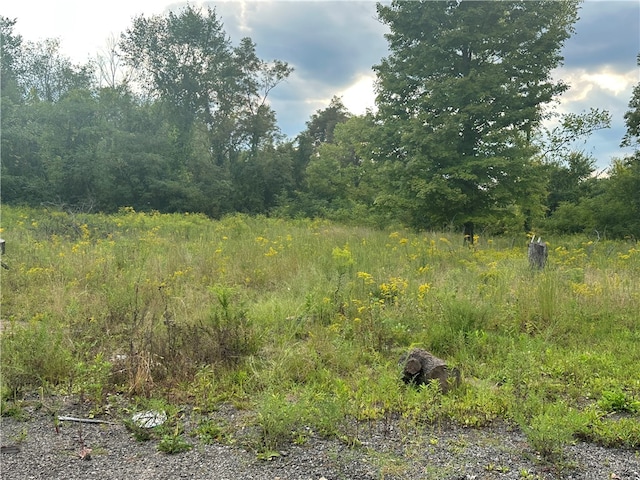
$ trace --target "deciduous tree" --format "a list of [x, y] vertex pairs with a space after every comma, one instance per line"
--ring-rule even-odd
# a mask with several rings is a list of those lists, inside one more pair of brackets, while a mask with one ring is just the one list
[[388, 169], [393, 190], [380, 197], [381, 204], [399, 205], [409, 209], [412, 223], [420, 227], [438, 227], [450, 223], [487, 222], [489, 218], [510, 215], [524, 219], [542, 210], [543, 195], [543, 176], [534, 161], [535, 149], [531, 140], [543, 117], [543, 107], [569, 87], [551, 78], [551, 71], [562, 62], [561, 47], [570, 34], [577, 15], [577, 1], [505, 1], [483, 2], [455, 0], [451, 1], [395, 1], [390, 5], [378, 4], [379, 19], [390, 27], [388, 38], [390, 55], [375, 67], [378, 77], [377, 101], [380, 118], [387, 128], [387, 158], [392, 164]]
[[[626, 133], [622, 141], [622, 146], [629, 146], [633, 145], [640, 149], [640, 82], [634, 87], [629, 104], [629, 109], [624, 116], [627, 129]], [[640, 67], [640, 54], [637, 55], [637, 63]]]
[[262, 140], [276, 130], [275, 116], [266, 102], [267, 94], [292, 71], [285, 62], [264, 62], [257, 57], [254, 43], [247, 37], [234, 48], [214, 10], [209, 8], [202, 10], [188, 6], [177, 13], [171, 12], [164, 16], [138, 17], [122, 37], [120, 45], [127, 63], [138, 68], [145, 79], [145, 87], [158, 96], [168, 107], [177, 131], [176, 143], [183, 162], [188, 160], [195, 123], [207, 125], [214, 162], [219, 165], [238, 156], [240, 149], [247, 146], [255, 153]]

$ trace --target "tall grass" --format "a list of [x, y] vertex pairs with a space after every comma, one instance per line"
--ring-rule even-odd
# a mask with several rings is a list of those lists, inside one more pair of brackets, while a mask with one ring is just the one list
[[[33, 389], [81, 393], [99, 404], [112, 392], [190, 402], [207, 411], [228, 400], [255, 412], [262, 434], [254, 439], [259, 448], [274, 450], [281, 441], [304, 441], [306, 427], [356, 441], [358, 422], [401, 419], [409, 429], [442, 418], [478, 427], [499, 419], [520, 424], [534, 446], [549, 456], [557, 455], [568, 441], [577, 438], [637, 448], [640, 444], [640, 426], [627, 420], [640, 414], [640, 284], [640, 248], [633, 242], [594, 241], [581, 237], [549, 238], [550, 256], [546, 270], [530, 271], [526, 258], [527, 238], [480, 238], [471, 249], [454, 233], [387, 231], [342, 226], [319, 220], [285, 220], [237, 215], [214, 222], [200, 215], [152, 214], [125, 209], [114, 215], [84, 215], [4, 206], [2, 213], [2, 235], [7, 241], [6, 270], [2, 271], [2, 397], [14, 399]], [[399, 382], [398, 357], [411, 346], [422, 346], [463, 371], [463, 385], [444, 396], [432, 389], [415, 391]], [[621, 420], [607, 417], [615, 409]]]

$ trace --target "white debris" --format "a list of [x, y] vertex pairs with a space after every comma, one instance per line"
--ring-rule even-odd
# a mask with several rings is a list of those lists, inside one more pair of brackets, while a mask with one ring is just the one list
[[165, 412], [150, 410], [152, 411], [138, 412], [132, 416], [132, 421], [137, 425], [142, 428], [153, 428], [157, 426], [161, 425], [167, 420], [167, 416]]

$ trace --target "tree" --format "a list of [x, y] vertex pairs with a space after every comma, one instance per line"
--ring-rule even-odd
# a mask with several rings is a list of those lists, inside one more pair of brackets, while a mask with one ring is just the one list
[[258, 58], [255, 50], [256, 46], [252, 39], [244, 37], [238, 47], [234, 49], [234, 60], [239, 71], [238, 75], [237, 90], [238, 100], [234, 102], [237, 106], [238, 127], [240, 141], [248, 147], [251, 157], [256, 157], [259, 147], [264, 146], [268, 147], [276, 140], [278, 129], [274, 112], [267, 103], [267, 98], [272, 89], [277, 86], [290, 75], [293, 69], [284, 62], [277, 60], [266, 62]]
[[636, 153], [621, 160], [614, 160], [609, 171], [609, 178], [603, 181], [602, 193], [584, 202], [583, 206], [589, 210], [593, 219], [587, 227], [612, 237], [630, 237], [636, 240], [640, 238], [640, 154]]
[[2, 95], [2, 103], [10, 99], [14, 102], [20, 102], [20, 94], [18, 88], [19, 67], [18, 62], [22, 45], [22, 37], [13, 33], [13, 29], [16, 23], [16, 19], [10, 19], [0, 15], [0, 91]]
[[303, 134], [307, 136], [311, 139], [313, 145], [316, 147], [323, 143], [333, 143], [334, 131], [337, 125], [346, 121], [351, 117], [351, 114], [345, 106], [341, 98], [333, 96], [328, 106], [324, 109], [316, 111], [306, 123], [307, 127]]
[[379, 187], [375, 158], [375, 140], [377, 129], [374, 116], [370, 113], [360, 116], [350, 116], [347, 120], [337, 124], [331, 133], [332, 141], [321, 143], [310, 157], [305, 172], [305, 187], [298, 197], [300, 209], [308, 216], [325, 216], [342, 221], [356, 221], [360, 224], [370, 222], [380, 226], [382, 218], [374, 216], [374, 200]]
[[539, 149], [539, 155], [544, 162], [549, 179], [548, 186], [547, 214], [549, 215], [556, 211], [560, 204], [568, 202], [575, 204], [582, 198], [588, 196], [595, 180], [592, 175], [595, 170], [595, 158], [579, 146], [580, 142], [584, 143], [593, 132], [610, 127], [611, 115], [606, 111], [592, 108], [587, 112], [576, 114], [572, 113], [561, 115], [559, 123], [552, 128], [542, 128], [536, 141]]
[[225, 34], [221, 23], [209, 8], [204, 15], [189, 5], [178, 14], [171, 12], [166, 16], [136, 17], [132, 26], [121, 36], [120, 47], [126, 64], [136, 69], [143, 83], [143, 87], [160, 99], [167, 108], [167, 114], [176, 128], [176, 156], [182, 163], [187, 162], [194, 125], [198, 119], [214, 127], [216, 111], [224, 109], [222, 94], [233, 67], [230, 41]]
[[[3, 200], [37, 203], [51, 200], [57, 193], [49, 175], [56, 165], [62, 165], [62, 159], [74, 154], [67, 148], [71, 143], [78, 147], [86, 138], [74, 129], [75, 122], [83, 123], [86, 103], [81, 109], [74, 108], [91, 95], [92, 73], [90, 66], [76, 66], [59, 52], [59, 41], [47, 40], [36, 43], [24, 42], [12, 33], [15, 22], [1, 17], [0, 24], [2, 35], [2, 149], [2, 186]], [[57, 178], [72, 177], [77, 170], [75, 163], [71, 169], [61, 168]], [[91, 160], [77, 151], [80, 163]], [[72, 182], [73, 189], [82, 188], [80, 183]], [[80, 103], [69, 99], [80, 97], [84, 99]], [[73, 192], [62, 188], [65, 195]], [[88, 143], [79, 148], [91, 147]], [[83, 91], [88, 95], [76, 95]]]
[[311, 158], [317, 153], [317, 149], [323, 144], [333, 142], [334, 136], [334, 131], [337, 125], [346, 121], [351, 117], [351, 114], [343, 103], [341, 98], [334, 96], [327, 107], [316, 111], [306, 123], [306, 129], [299, 134], [296, 140], [298, 146], [293, 165], [293, 173], [295, 185], [299, 188], [304, 188], [305, 180], [305, 171]]
[[562, 60], [560, 49], [570, 34], [577, 16], [577, 1], [556, 2], [550, 1], [531, 2], [523, 0], [492, 2], [456, 1], [421, 1], [405, 2], [396, 0], [390, 5], [378, 5], [379, 19], [390, 27], [388, 38], [390, 55], [374, 68], [378, 77], [378, 102], [380, 122], [384, 123], [391, 190], [380, 197], [380, 204], [408, 207], [412, 223], [418, 227], [439, 227], [448, 223], [464, 223], [468, 232], [475, 222], [486, 223], [502, 216], [512, 216], [521, 219], [542, 213], [544, 181], [534, 157], [533, 133], [543, 119], [543, 107], [569, 87], [551, 79], [551, 72]]
[[[629, 110], [624, 115], [627, 130], [620, 146], [635, 146], [636, 148], [640, 148], [640, 82], [633, 88], [632, 97], [629, 103]], [[637, 65], [640, 66], [640, 54], [637, 55]]]
[[[624, 115], [627, 130], [622, 140], [622, 146], [635, 146], [635, 152], [622, 159], [614, 159], [606, 177], [599, 179], [590, 179], [588, 195], [582, 195], [575, 203], [571, 201], [561, 202], [548, 223], [558, 230], [570, 233], [584, 231], [619, 238], [623, 237], [640, 238], [640, 83], [634, 87], [629, 105], [630, 110]], [[640, 54], [637, 62], [640, 67]]]
[[99, 86], [114, 89], [129, 85], [133, 71], [132, 67], [124, 67], [121, 55], [118, 51], [118, 45], [115, 36], [110, 36], [107, 40], [105, 47], [102, 53], [97, 53], [95, 62], [97, 69]]
[[20, 57], [21, 66], [20, 85], [27, 99], [31, 101], [57, 102], [76, 89], [90, 89], [93, 85], [93, 71], [91, 65], [74, 65], [69, 58], [60, 53], [60, 43], [58, 39], [47, 39], [36, 43], [26, 42]]
[[202, 11], [188, 5], [178, 13], [171, 12], [165, 16], [136, 17], [132, 27], [122, 36], [120, 44], [126, 64], [138, 68], [145, 82], [145, 87], [165, 103], [176, 128], [176, 155], [182, 157], [182, 163], [188, 161], [193, 133], [197, 123], [203, 123], [209, 132], [210, 145], [215, 163], [220, 165], [237, 157], [239, 149], [248, 146], [255, 153], [261, 141], [276, 129], [275, 116], [265, 101], [269, 91], [290, 74], [291, 70], [284, 62], [275, 61], [271, 63], [261, 61], [255, 53], [255, 46], [250, 39], [242, 39], [238, 47], [233, 47], [214, 11], [209, 8]]
[[[624, 115], [627, 130], [622, 141], [622, 146], [635, 146], [635, 152], [623, 159], [614, 161], [609, 171], [609, 175], [602, 195], [593, 201], [597, 225], [601, 228], [606, 228], [608, 232], [614, 236], [630, 236], [636, 239], [640, 238], [640, 82], [633, 89], [628, 111]], [[637, 63], [640, 67], [640, 53], [637, 58]]]

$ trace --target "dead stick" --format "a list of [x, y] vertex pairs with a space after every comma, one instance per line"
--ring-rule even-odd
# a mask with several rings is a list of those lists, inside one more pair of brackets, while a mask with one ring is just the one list
[[85, 423], [108, 424], [113, 425], [116, 423], [98, 419], [89, 419], [73, 417], [63, 416], [59, 416], [58, 419], [60, 421], [65, 421], [78, 422]]

